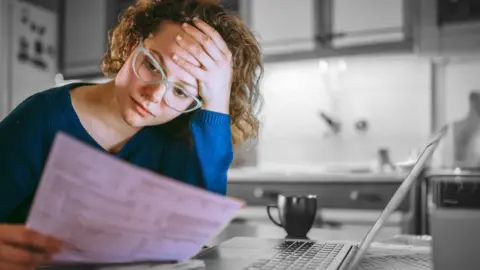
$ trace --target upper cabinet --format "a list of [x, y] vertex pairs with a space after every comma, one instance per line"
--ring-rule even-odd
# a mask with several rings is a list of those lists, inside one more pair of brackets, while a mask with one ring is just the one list
[[62, 18], [63, 22], [61, 31], [62, 53], [60, 64], [62, 73], [65, 78], [74, 78], [97, 77], [101, 75], [100, 65], [102, 58], [106, 52], [108, 47], [108, 32], [115, 24], [121, 11], [130, 4], [135, 3], [135, 0], [64, 0], [60, 1]]
[[[136, 0], [63, 0], [59, 2], [61, 26], [60, 43], [61, 50], [60, 69], [65, 79], [92, 78], [97, 78], [103, 76], [100, 67], [102, 59], [108, 48], [108, 32], [115, 26], [118, 21], [118, 16], [130, 5], [135, 4]], [[220, 0], [229, 10], [244, 14], [244, 8], [241, 0]]]
[[314, 12], [317, 0], [296, 0], [293, 4], [291, 0], [250, 0], [245, 10], [247, 13], [245, 19], [254, 33], [257, 37], [265, 54], [278, 54], [303, 51], [310, 51], [315, 48], [316, 28], [315, 14]]
[[[468, 54], [480, 52], [480, 0], [294, 0], [220, 0], [221, 4], [228, 10], [239, 14], [259, 40], [266, 62], [294, 60], [383, 53], [411, 53], [435, 55]], [[65, 78], [96, 77], [100, 76], [100, 62], [107, 49], [108, 32], [115, 24], [121, 11], [130, 4], [134, 4], [136, 0], [60, 0], [62, 11], [61, 37], [63, 48], [60, 64]]]
[[[406, 22], [409, 12], [408, 3], [418, 0], [261, 0], [220, 0], [221, 4], [228, 10], [238, 13], [251, 29], [258, 39], [261, 45], [265, 61], [276, 61], [370, 53], [404, 50], [411, 50], [412, 46], [403, 46], [410, 36], [411, 28]], [[130, 4], [134, 4], [136, 0], [61, 0], [62, 20], [61, 39], [63, 49], [60, 64], [62, 72], [65, 78], [97, 77], [101, 75], [100, 68], [101, 60], [108, 48], [108, 31], [114, 26], [120, 12]]]
[[62, 73], [65, 78], [78, 77], [82, 77], [100, 74], [100, 61], [106, 50], [108, 38], [107, 36], [108, 26], [106, 17], [108, 5], [108, 0], [64, 0], [63, 6], [64, 14], [63, 18], [62, 45], [62, 56], [61, 63]]
[[459, 24], [474, 22], [480, 22], [480, 1], [476, 0], [437, 0], [438, 6], [437, 11], [438, 21], [440, 25], [456, 24], [461, 23]]
[[289, 0], [238, 0], [248, 5], [241, 14], [257, 36], [265, 54], [265, 61], [286, 61], [307, 58], [330, 57], [357, 54], [413, 51], [414, 47], [412, 41], [413, 25], [410, 21], [411, 14], [411, 3], [418, 0], [297, 0], [293, 2]]
[[406, 36], [404, 0], [334, 0], [332, 3], [332, 31], [335, 35], [331, 45], [336, 48], [340, 47], [366, 45], [393, 42], [403, 42]]
[[423, 51], [434, 55], [443, 56], [452, 56], [476, 54], [480, 53], [480, 1], [476, 0], [422, 0], [421, 15], [421, 25], [420, 23], [421, 35], [420, 44]]

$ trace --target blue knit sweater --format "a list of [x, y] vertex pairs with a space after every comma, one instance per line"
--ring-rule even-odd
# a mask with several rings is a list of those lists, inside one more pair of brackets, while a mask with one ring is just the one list
[[[50, 89], [31, 96], [13, 110], [0, 124], [0, 223], [25, 223], [35, 192], [39, 183], [44, 165], [55, 136], [58, 131], [64, 132], [100, 150], [105, 151], [85, 130], [72, 106], [70, 94], [71, 89], [82, 84], [71, 84]], [[115, 156], [136, 165], [181, 181], [221, 194], [226, 194], [227, 171], [233, 159], [230, 124], [230, 119], [229, 115], [203, 110], [197, 110], [190, 121], [190, 127], [193, 140], [193, 144], [185, 140], [176, 139], [167, 133], [164, 125], [142, 128]]]

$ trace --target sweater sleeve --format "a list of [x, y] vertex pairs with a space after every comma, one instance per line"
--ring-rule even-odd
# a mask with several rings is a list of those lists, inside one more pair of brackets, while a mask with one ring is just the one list
[[4, 119], [0, 123], [0, 223], [6, 222], [8, 218], [25, 199], [33, 194], [39, 182], [45, 156], [44, 134], [47, 127], [46, 115], [47, 103], [46, 98], [38, 94], [30, 97], [23, 102], [18, 106]]
[[227, 184], [227, 172], [233, 160], [233, 149], [231, 137], [230, 119], [230, 115], [204, 110], [198, 110], [191, 119], [191, 130], [193, 138], [193, 142], [194, 146], [191, 152], [190, 162], [187, 165], [189, 178], [196, 178], [194, 179], [189, 179], [189, 182], [193, 182], [198, 184], [210, 191], [225, 195]]

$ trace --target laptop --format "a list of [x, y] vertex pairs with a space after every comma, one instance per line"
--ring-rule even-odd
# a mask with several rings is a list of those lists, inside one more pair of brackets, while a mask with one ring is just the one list
[[[368, 248], [388, 219], [397, 208], [406, 196], [447, 131], [447, 125], [436, 133], [428, 143], [407, 176], [386, 206], [373, 226], [359, 244], [320, 242], [308, 240], [282, 239], [265, 239], [245, 237], [237, 237], [204, 251], [197, 255], [195, 259], [204, 261], [207, 269], [305, 269], [350, 270], [358, 268]], [[427, 256], [424, 260], [430, 260]]]

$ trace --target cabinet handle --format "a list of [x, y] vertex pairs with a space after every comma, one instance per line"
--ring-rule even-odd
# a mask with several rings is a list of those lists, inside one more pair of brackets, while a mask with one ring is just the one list
[[357, 31], [349, 33], [345, 32], [333, 33], [327, 33], [323, 35], [318, 35], [316, 38], [317, 41], [321, 43], [326, 43], [330, 42], [335, 39], [339, 38], [343, 38], [349, 36], [357, 36], [357, 37], [373, 35], [387, 34], [394, 33], [401, 31], [405, 31], [405, 27], [385, 27], [385, 28], [370, 30]]
[[316, 41], [323, 44], [326, 43], [328, 43], [337, 38], [345, 37], [347, 35], [344, 33], [327, 33], [329, 34], [321, 35], [316, 36]]
[[254, 191], [254, 196], [255, 198], [266, 199], [271, 200], [276, 202], [278, 197], [281, 193], [276, 191], [273, 191], [265, 190], [261, 188], [256, 188]]
[[354, 201], [364, 201], [373, 203], [376, 202], [382, 202], [382, 197], [380, 196], [381, 195], [369, 193], [371, 194], [366, 193], [362, 193], [358, 191], [352, 191], [350, 194], [350, 199]]

